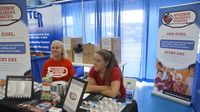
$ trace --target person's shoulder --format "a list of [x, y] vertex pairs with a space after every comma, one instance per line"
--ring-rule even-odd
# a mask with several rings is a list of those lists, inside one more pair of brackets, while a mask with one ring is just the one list
[[120, 71], [120, 70], [119, 66], [114, 66], [112, 69], [112, 71]]
[[96, 72], [93, 65], [90, 69], [90, 73], [96, 73], [97, 71]]
[[119, 82], [122, 77], [122, 74], [120, 68], [118, 66], [114, 66], [111, 71], [110, 76], [112, 80], [119, 80]]
[[63, 59], [63, 60], [68, 63], [71, 63], [72, 65], [72, 61], [66, 58]]
[[111, 71], [111, 74], [116, 74], [114, 75], [121, 74], [121, 70], [118, 66], [114, 66]]
[[89, 76], [94, 77], [95, 74], [98, 74], [97, 70], [96, 72], [93, 65], [90, 69], [89, 74]]
[[95, 71], [94, 66], [92, 66], [90, 70]]

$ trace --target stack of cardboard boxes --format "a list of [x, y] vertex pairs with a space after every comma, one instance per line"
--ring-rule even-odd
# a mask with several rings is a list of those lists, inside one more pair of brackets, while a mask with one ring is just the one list
[[68, 57], [71, 61], [74, 61], [74, 55], [73, 51], [76, 47], [77, 49], [78, 44], [82, 44], [82, 38], [63, 38], [64, 48], [65, 46], [66, 53]]
[[109, 50], [113, 52], [115, 56], [117, 61], [119, 62], [117, 63], [121, 63], [121, 42], [120, 38], [101, 38], [101, 49], [105, 49]]
[[94, 62], [93, 58], [94, 54], [98, 49], [99, 51], [99, 47], [93, 44], [89, 44], [91, 43], [83, 45], [83, 63], [89, 64], [93, 64]]
[[82, 63], [89, 64], [93, 64], [94, 63], [93, 58], [94, 53], [100, 48], [96, 46], [96, 45], [88, 43], [89, 44], [86, 44], [82, 45], [83, 51], [84, 52], [78, 53], [74, 53], [74, 62]]
[[[88, 64], [92, 64], [94, 63], [93, 56], [96, 51], [100, 49], [100, 47], [93, 44], [86, 44], [82, 45], [83, 51], [79, 53], [75, 53], [74, 50], [74, 49], [78, 47], [78, 44], [82, 44], [82, 38], [66, 38], [64, 39], [63, 40], [65, 49], [69, 59], [73, 62], [84, 63]], [[105, 49], [109, 50], [113, 52], [119, 64], [120, 62], [121, 64], [121, 42], [120, 38], [102, 38], [101, 41], [101, 49]]]

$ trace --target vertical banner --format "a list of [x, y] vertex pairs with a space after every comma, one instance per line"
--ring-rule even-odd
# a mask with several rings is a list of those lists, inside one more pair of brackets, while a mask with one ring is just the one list
[[5, 79], [7, 75], [22, 75], [31, 68], [30, 59], [30, 54], [29, 39], [28, 35], [27, 16], [26, 1], [24, 0], [1, 0], [0, 3], [0, 78]]
[[156, 72], [156, 76], [155, 80], [153, 93], [157, 95], [163, 96], [167, 98], [171, 98], [176, 101], [181, 102], [185, 101], [189, 103], [191, 99], [193, 81], [194, 77], [195, 68], [195, 64], [197, 56], [197, 52], [198, 42], [200, 30], [200, 3], [193, 3], [191, 4], [187, 4], [176, 6], [160, 8], [159, 13], [160, 14], [159, 19], [159, 29], [157, 53]]
[[30, 47], [32, 55], [45, 53], [43, 54], [49, 54], [50, 52], [50, 46], [52, 41], [55, 40], [62, 40], [62, 34], [63, 36], [62, 29], [62, 23], [61, 10], [61, 6], [58, 4], [52, 4], [47, 6], [35, 8], [29, 8], [27, 12], [28, 14], [29, 35], [30, 39]]

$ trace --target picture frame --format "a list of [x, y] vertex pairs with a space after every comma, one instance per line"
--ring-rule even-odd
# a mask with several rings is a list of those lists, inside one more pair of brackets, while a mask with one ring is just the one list
[[63, 107], [62, 105], [63, 110], [67, 111], [68, 112], [77, 112], [77, 111], [81, 104], [83, 99], [82, 99], [85, 92], [86, 88], [88, 82], [80, 79], [76, 77], [72, 77], [69, 83], [68, 88], [66, 92], [65, 99], [63, 103]]
[[30, 76], [7, 76], [6, 79], [5, 97], [5, 98], [10, 99], [32, 99], [33, 93], [33, 78]]

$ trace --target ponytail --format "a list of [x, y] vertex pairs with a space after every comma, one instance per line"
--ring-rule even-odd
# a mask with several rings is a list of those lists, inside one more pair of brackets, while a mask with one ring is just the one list
[[118, 66], [118, 63], [115, 57], [115, 56], [112, 51], [104, 50], [106, 49], [102, 49], [96, 52], [96, 53], [102, 56], [105, 62], [109, 62], [108, 63], [106, 67], [105, 76], [104, 75], [106, 85], [110, 85], [111, 81], [110, 78], [110, 74], [112, 70], [115, 66]]

